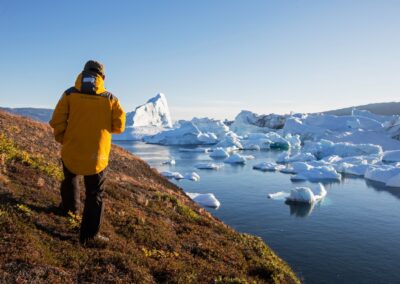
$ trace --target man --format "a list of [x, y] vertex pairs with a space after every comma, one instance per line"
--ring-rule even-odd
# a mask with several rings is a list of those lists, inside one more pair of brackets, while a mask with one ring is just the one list
[[104, 66], [99, 62], [91, 60], [85, 64], [84, 69], [77, 78], [74, 86], [65, 91], [55, 109], [50, 124], [54, 131], [55, 140], [62, 144], [61, 158], [63, 163], [64, 179], [61, 184], [62, 211], [66, 214], [70, 212], [78, 214], [80, 199], [79, 186], [77, 175], [83, 175], [86, 191], [86, 195], [80, 233], [80, 242], [84, 244], [96, 238], [107, 242], [107, 238], [98, 234], [100, 228], [104, 208], [102, 199], [104, 190], [105, 174], [111, 146], [112, 133], [116, 134], [123, 133], [125, 126], [125, 114], [119, 103], [118, 99], [105, 89], [104, 85], [105, 73]]

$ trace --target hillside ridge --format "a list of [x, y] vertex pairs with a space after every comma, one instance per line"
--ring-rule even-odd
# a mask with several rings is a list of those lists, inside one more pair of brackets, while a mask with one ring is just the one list
[[54, 141], [50, 127], [43, 123], [0, 111], [0, 283], [215, 283], [300, 283], [289, 266], [276, 255], [260, 238], [236, 232], [190, 200], [181, 189], [161, 176], [145, 162], [119, 147], [113, 145], [108, 172], [105, 197], [105, 218], [101, 232], [112, 239], [107, 246], [84, 248], [78, 245], [79, 216], [71, 215], [67, 217], [59, 215], [57, 207], [60, 201], [58, 189], [62, 175], [59, 156], [60, 146]]

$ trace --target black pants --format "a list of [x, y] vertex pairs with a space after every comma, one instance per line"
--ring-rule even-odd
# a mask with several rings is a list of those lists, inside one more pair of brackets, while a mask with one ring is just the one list
[[[84, 176], [84, 181], [86, 192], [86, 196], [80, 232], [80, 242], [83, 243], [92, 238], [98, 233], [102, 222], [103, 212], [104, 210], [103, 199], [105, 176], [105, 170], [97, 174]], [[75, 214], [78, 213], [80, 201], [80, 192], [78, 180], [78, 176], [70, 171], [63, 165], [64, 179], [61, 184], [62, 209], [66, 212], [70, 211]]]

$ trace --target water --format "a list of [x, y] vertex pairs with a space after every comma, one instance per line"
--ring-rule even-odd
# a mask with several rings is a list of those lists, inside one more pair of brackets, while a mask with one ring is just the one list
[[[285, 204], [283, 200], [272, 200], [267, 198], [267, 194], [282, 191], [288, 191], [295, 186], [310, 184], [305, 183], [291, 183], [289, 174], [261, 172], [252, 169], [253, 164], [263, 161], [274, 161], [279, 152], [265, 151], [257, 152], [245, 151], [243, 152], [257, 157], [244, 166], [226, 164], [222, 169], [215, 171], [194, 169], [193, 165], [200, 162], [212, 161], [208, 154], [179, 152], [177, 147], [169, 147], [145, 144], [140, 142], [118, 142], [119, 145], [139, 156], [153, 166], [161, 170], [178, 171], [182, 173], [195, 171], [201, 175], [201, 182], [183, 181], [175, 182], [187, 192], [214, 193], [221, 203], [221, 207], [217, 210], [207, 209], [215, 216], [239, 231], [260, 236], [281, 257], [287, 262], [306, 283], [400, 283], [400, 274], [398, 268], [400, 261], [400, 189], [388, 189], [377, 184], [368, 183], [363, 179], [346, 177], [339, 183], [324, 184], [328, 193], [324, 201], [313, 206], [294, 206]], [[171, 157], [176, 160], [176, 166], [160, 165]]]

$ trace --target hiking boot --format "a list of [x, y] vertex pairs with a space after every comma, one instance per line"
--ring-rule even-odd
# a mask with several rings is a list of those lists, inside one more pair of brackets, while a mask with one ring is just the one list
[[107, 237], [100, 234], [97, 234], [96, 236], [92, 238], [88, 238], [83, 240], [80, 240], [80, 242], [84, 247], [103, 248], [109, 243], [110, 239]]

